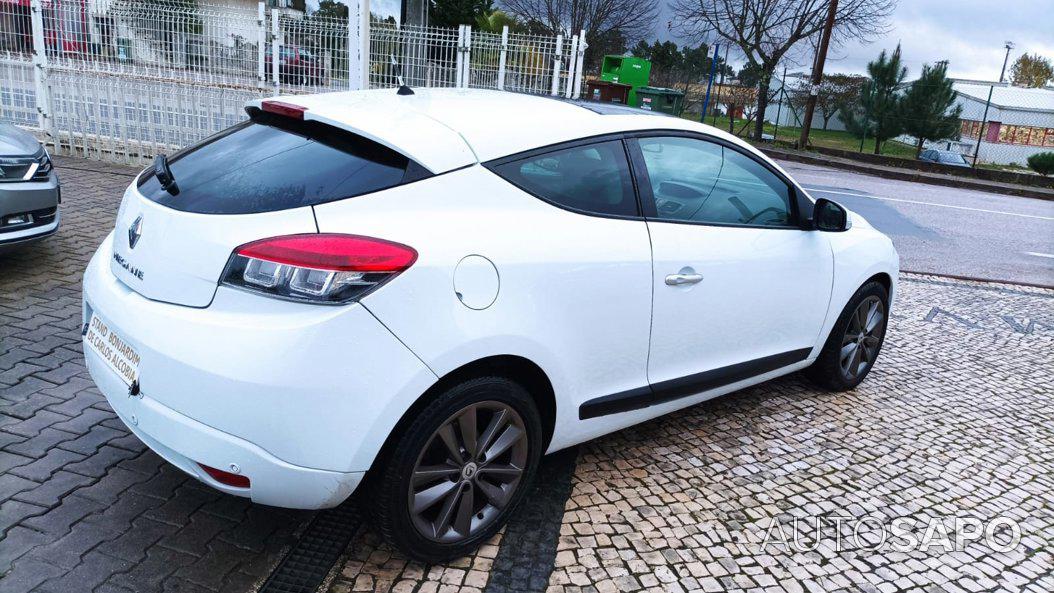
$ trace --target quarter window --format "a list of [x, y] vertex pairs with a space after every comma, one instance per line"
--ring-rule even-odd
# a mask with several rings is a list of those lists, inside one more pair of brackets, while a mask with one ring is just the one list
[[648, 175], [655, 204], [656, 218], [660, 220], [764, 226], [787, 226], [791, 221], [790, 189], [785, 182], [760, 163], [741, 153], [718, 144], [687, 137], [645, 137], [638, 140]]
[[625, 152], [621, 141], [609, 141], [558, 150], [495, 166], [494, 171], [508, 181], [528, 192], [561, 206], [579, 211], [604, 215], [635, 216], [638, 212]]

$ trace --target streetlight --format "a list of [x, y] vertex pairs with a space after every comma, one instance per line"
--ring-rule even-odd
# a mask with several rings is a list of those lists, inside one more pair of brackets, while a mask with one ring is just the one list
[[1006, 52], [1000, 76], [999, 82], [1002, 83], [1004, 82], [1004, 77], [1006, 68], [1008, 61], [1010, 51], [1014, 48], [1014, 43], [1011, 41], [1006, 41], [1005, 44]]

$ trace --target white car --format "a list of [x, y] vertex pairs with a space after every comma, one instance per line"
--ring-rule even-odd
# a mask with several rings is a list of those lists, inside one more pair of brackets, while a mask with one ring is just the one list
[[84, 336], [87, 367], [117, 414], [139, 438], [172, 464], [219, 490], [269, 505], [313, 509], [338, 505], [361, 486], [378, 530], [409, 555], [432, 561], [462, 555], [497, 532], [524, 494], [542, 455], [803, 368], [823, 387], [848, 390], [865, 378], [880, 350], [898, 275], [898, 257], [889, 239], [832, 201], [814, 200], [770, 159], [727, 133], [690, 121], [620, 107], [480, 90], [418, 90], [410, 96], [379, 90], [257, 100], [247, 107], [250, 119], [169, 158], [160, 157], [127, 188], [113, 230], [93, 257], [84, 275]]

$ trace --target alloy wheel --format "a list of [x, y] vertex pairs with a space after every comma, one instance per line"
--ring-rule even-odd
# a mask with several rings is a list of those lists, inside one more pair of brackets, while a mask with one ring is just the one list
[[849, 323], [843, 338], [839, 359], [841, 371], [845, 380], [852, 381], [864, 374], [874, 362], [877, 356], [884, 332], [885, 306], [878, 296], [869, 296], [860, 303], [851, 315]]
[[520, 484], [528, 459], [529, 443], [522, 417], [509, 405], [494, 401], [485, 401], [473, 404], [450, 416], [432, 434], [414, 466], [409, 488], [408, 505], [414, 527], [425, 537], [436, 542], [456, 543], [472, 536], [492, 523], [508, 505]]

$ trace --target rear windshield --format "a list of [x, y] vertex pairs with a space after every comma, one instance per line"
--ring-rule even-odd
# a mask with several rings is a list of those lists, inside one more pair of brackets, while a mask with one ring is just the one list
[[150, 200], [180, 211], [213, 214], [239, 214], [275, 211], [314, 205], [373, 192], [415, 180], [430, 175], [421, 166], [404, 156], [373, 141], [320, 123], [258, 113], [253, 119], [234, 126], [170, 157], [169, 165], [178, 189], [175, 195], [162, 188], [150, 167], [139, 179], [139, 191]]

